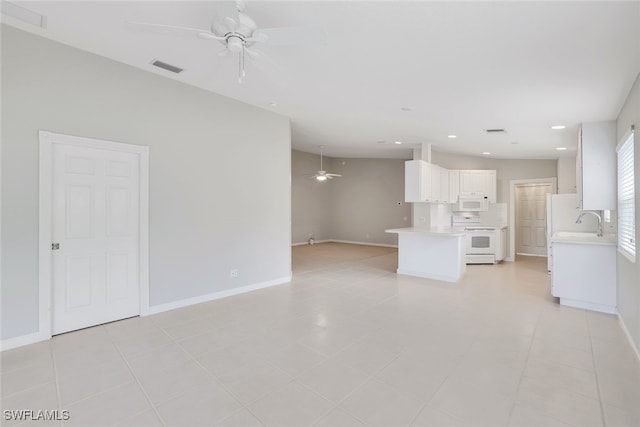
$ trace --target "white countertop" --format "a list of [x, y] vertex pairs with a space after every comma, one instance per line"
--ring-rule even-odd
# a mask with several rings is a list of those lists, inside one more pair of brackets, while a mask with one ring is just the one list
[[463, 227], [435, 227], [427, 228], [409, 227], [407, 228], [388, 229], [384, 232], [391, 233], [409, 233], [426, 234], [433, 235], [450, 236], [454, 237], [461, 236], [465, 235], [466, 233]]
[[551, 238], [552, 243], [588, 244], [603, 245], [616, 245], [616, 235], [612, 234], [608, 234], [598, 238], [597, 233], [578, 232], [558, 231], [553, 234]]

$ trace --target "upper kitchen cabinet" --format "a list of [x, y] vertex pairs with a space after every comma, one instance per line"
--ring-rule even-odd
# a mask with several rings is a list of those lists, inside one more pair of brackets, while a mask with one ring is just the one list
[[454, 203], [458, 201], [460, 188], [460, 183], [459, 185], [460, 177], [460, 170], [449, 170], [449, 199], [450, 203]]
[[578, 197], [578, 208], [585, 210], [616, 210], [616, 162], [615, 143], [616, 128], [614, 120], [605, 122], [587, 123], [581, 124], [578, 135], [578, 148], [576, 158], [576, 185]]
[[419, 202], [442, 203], [448, 203], [449, 195], [449, 178], [447, 170], [437, 165], [420, 160], [411, 160], [405, 162], [405, 202]]
[[432, 165], [422, 160], [411, 160], [405, 162], [405, 202], [430, 202], [432, 197], [431, 184], [431, 169]]
[[474, 197], [486, 197], [490, 202], [495, 203], [496, 201], [496, 170], [459, 170], [459, 197], [465, 198]]
[[440, 203], [453, 203], [456, 199], [451, 199], [450, 182], [450, 171], [444, 168], [440, 168]]

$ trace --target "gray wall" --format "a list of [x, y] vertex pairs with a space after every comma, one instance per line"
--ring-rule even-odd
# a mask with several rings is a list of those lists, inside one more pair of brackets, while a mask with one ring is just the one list
[[[640, 256], [637, 255], [635, 264], [622, 255], [617, 254], [617, 288], [618, 310], [637, 348], [640, 348]], [[640, 74], [639, 74], [617, 119], [617, 137], [619, 141], [633, 124], [636, 128], [635, 137], [635, 205], [636, 243], [640, 232], [640, 102]]]
[[[150, 303], [155, 305], [284, 277], [290, 274], [290, 128], [288, 118], [211, 93], [2, 25], [2, 269], [2, 339], [37, 332], [38, 325], [38, 129], [67, 134], [150, 146]], [[239, 269], [239, 278], [230, 280], [231, 268]]]
[[324, 168], [329, 172], [342, 174], [343, 177], [320, 183], [310, 178], [319, 168], [320, 156], [292, 150], [292, 243], [302, 243], [308, 239], [308, 234], [313, 232], [316, 240], [328, 239], [380, 244], [397, 245], [397, 235], [385, 233], [385, 229], [411, 226], [411, 205], [404, 203], [404, 160], [384, 159], [324, 158]]
[[394, 159], [370, 159], [334, 158], [331, 172], [342, 174], [344, 177], [331, 181], [332, 215], [332, 239], [339, 240], [397, 245], [397, 234], [384, 233], [385, 229], [411, 226], [411, 203], [404, 203], [404, 160]]
[[557, 177], [557, 160], [505, 159], [496, 159], [481, 157], [469, 156], [432, 151], [432, 162], [447, 169], [483, 169], [496, 170], [497, 180], [497, 202], [509, 203], [509, 198], [510, 180], [531, 179]]
[[567, 193], [577, 193], [576, 182], [576, 158], [575, 157], [563, 157], [558, 159], [557, 169], [558, 181], [558, 194]]
[[[292, 243], [298, 243], [307, 242], [310, 233], [317, 240], [326, 240], [330, 238], [331, 224], [331, 202], [329, 190], [333, 186], [334, 182], [320, 182], [312, 178], [319, 168], [321, 156], [292, 149], [291, 160], [291, 167], [292, 185], [291, 189], [292, 211]], [[325, 157], [323, 163], [326, 170], [333, 171], [330, 158]]]

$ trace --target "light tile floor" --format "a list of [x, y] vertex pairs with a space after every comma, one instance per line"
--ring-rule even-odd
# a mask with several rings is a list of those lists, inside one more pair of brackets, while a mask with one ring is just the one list
[[[527, 258], [494, 266], [470, 266], [462, 282], [454, 284], [394, 275], [397, 259], [394, 249], [336, 244], [321, 244], [293, 249], [294, 279], [292, 283], [143, 318], [134, 318], [58, 336], [51, 340], [1, 353], [2, 409], [68, 409], [71, 417], [63, 426], [117, 425], [122, 426], [537, 426], [640, 426], [640, 367], [614, 316], [559, 306], [549, 295], [545, 259]], [[37, 422], [21, 425], [60, 426], [61, 422]], [[17, 424], [3, 418], [2, 425]]]

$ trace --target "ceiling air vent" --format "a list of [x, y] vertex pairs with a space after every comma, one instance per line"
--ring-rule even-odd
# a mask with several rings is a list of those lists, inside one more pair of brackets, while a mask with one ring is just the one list
[[45, 16], [31, 10], [22, 7], [12, 3], [6, 1], [2, 1], [1, 8], [2, 14], [9, 16], [22, 21], [29, 24], [44, 28], [46, 27], [46, 20]]
[[505, 129], [497, 128], [493, 128], [495, 129], [486, 129], [486, 132], [489, 133], [504, 133], [505, 131]]
[[183, 71], [183, 69], [173, 65], [172, 65], [158, 60], [154, 60], [150, 63], [155, 66], [166, 70], [177, 74]]

